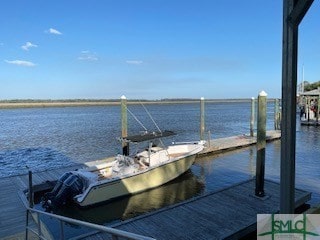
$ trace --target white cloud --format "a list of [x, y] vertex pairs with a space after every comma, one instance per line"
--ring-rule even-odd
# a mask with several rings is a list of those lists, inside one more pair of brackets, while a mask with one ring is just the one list
[[20, 66], [33, 67], [37, 65], [33, 63], [33, 62], [21, 60], [14, 60], [10, 61], [8, 60], [4, 60], [6, 63], [11, 64], [17, 65]]
[[63, 34], [59, 31], [53, 28], [51, 28], [47, 30], [44, 32], [51, 34], [57, 35], [61, 35]]
[[98, 59], [97, 54], [95, 53], [93, 53], [87, 50], [84, 51], [83, 50], [78, 58], [78, 60], [87, 61], [97, 61]]
[[129, 64], [136, 65], [140, 65], [144, 62], [143, 61], [139, 60], [127, 60], [126, 63]]
[[35, 47], [39, 47], [35, 44], [30, 43], [32, 42], [26, 42], [26, 44], [20, 47], [24, 50], [29, 51], [29, 48]]

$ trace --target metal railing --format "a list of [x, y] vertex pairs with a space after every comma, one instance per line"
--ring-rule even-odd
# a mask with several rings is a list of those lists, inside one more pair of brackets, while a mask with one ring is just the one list
[[[60, 239], [62, 240], [66, 239], [64, 232], [64, 223], [67, 223], [85, 227], [90, 228], [97, 231], [96, 233], [107, 233], [111, 235], [113, 240], [118, 240], [120, 237], [125, 239], [136, 240], [155, 240], [154, 238], [148, 237], [133, 233], [128, 232], [113, 228], [108, 227], [79, 220], [67, 217], [46, 212], [36, 209], [29, 207], [25, 197], [23, 193], [19, 193], [23, 203], [26, 209], [26, 226], [25, 239], [28, 240], [28, 232], [30, 231], [43, 240], [51, 240], [48, 238], [46, 238], [42, 231], [40, 216], [42, 215], [50, 217], [55, 219], [60, 222]], [[29, 214], [34, 216], [34, 221], [36, 224], [36, 230], [29, 226]], [[83, 238], [86, 236], [82, 235], [81, 236], [70, 238], [68, 238], [74, 240]], [[91, 234], [86, 234], [87, 237], [94, 233], [89, 233]]]

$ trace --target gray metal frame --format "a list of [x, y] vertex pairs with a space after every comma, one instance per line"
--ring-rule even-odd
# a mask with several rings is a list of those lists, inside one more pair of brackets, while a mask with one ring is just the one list
[[282, 112], [281, 135], [281, 153], [280, 192], [280, 213], [285, 214], [289, 214], [294, 213], [295, 168], [296, 133], [296, 104], [297, 82], [297, 69], [298, 35], [298, 27], [314, 0], [283, 0], [283, 40], [282, 73]]
[[[30, 231], [43, 240], [50, 240], [46, 238], [42, 232], [41, 224], [40, 215], [44, 215], [56, 219], [60, 222], [60, 239], [62, 240], [66, 239], [64, 236], [64, 223], [68, 223], [76, 225], [90, 228], [99, 232], [107, 233], [111, 235], [112, 239], [116, 240], [120, 237], [125, 239], [138, 240], [156, 240], [153, 238], [136, 234], [100, 225], [82, 221], [54, 214], [42, 211], [29, 207], [27, 202], [24, 199], [22, 191], [19, 194], [26, 209], [26, 226], [25, 239], [28, 240], [28, 232]], [[36, 229], [31, 227], [29, 219], [32, 214], [36, 216], [35, 222], [36, 224]], [[90, 234], [82, 235], [78, 237], [71, 238], [72, 240], [81, 239], [87, 236], [92, 235], [92, 233], [88, 233]]]

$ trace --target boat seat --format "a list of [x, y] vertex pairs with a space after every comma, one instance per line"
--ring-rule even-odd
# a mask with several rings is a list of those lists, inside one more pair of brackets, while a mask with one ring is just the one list
[[111, 168], [109, 168], [100, 170], [99, 171], [98, 173], [99, 179], [102, 178], [110, 178], [112, 176], [112, 172]]

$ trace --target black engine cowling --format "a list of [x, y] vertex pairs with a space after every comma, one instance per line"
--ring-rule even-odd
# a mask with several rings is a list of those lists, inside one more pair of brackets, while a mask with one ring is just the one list
[[67, 204], [72, 202], [73, 197], [79, 194], [83, 191], [84, 185], [84, 180], [78, 175], [73, 172], [67, 172], [59, 179], [52, 191], [45, 194], [44, 195], [42, 199], [42, 204], [44, 208], [49, 209], [47, 208], [59, 207]]

